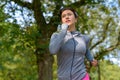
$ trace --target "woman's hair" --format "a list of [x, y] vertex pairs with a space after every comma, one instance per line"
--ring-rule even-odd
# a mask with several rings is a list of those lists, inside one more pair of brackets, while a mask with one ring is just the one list
[[59, 15], [61, 19], [62, 12], [66, 10], [69, 10], [73, 12], [76, 19], [77, 17], [78, 19], [78, 14], [77, 13], [74, 9], [70, 7], [68, 7], [60, 9], [60, 11]]

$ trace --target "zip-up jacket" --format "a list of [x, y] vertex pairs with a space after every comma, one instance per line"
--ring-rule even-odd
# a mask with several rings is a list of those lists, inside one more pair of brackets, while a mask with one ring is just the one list
[[58, 31], [52, 34], [50, 41], [49, 48], [50, 53], [52, 54], [56, 54], [57, 56], [58, 73], [58, 80], [82, 80], [86, 74], [86, 68], [84, 63], [84, 59], [85, 57], [91, 62], [93, 60], [93, 56], [90, 54], [90, 50], [88, 46], [89, 42], [89, 37], [86, 35], [81, 34], [80, 32], [76, 31], [71, 32], [67, 31], [67, 27], [66, 29], [64, 29], [60, 31]]

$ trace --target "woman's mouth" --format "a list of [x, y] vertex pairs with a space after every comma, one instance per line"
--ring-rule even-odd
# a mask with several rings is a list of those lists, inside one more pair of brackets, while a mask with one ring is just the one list
[[69, 23], [70, 21], [71, 20], [67, 20], [66, 23]]

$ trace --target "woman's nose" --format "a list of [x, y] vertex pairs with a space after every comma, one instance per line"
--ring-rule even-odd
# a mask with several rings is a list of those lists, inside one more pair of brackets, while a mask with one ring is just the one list
[[69, 17], [69, 15], [66, 15], [66, 19], [70, 18]]

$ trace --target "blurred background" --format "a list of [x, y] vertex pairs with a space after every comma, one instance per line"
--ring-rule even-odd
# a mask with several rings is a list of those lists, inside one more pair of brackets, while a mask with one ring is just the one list
[[58, 25], [59, 23], [60, 25], [60, 20], [58, 15], [59, 11], [62, 7], [72, 7], [77, 11], [79, 16], [78, 21], [77, 23], [78, 29], [81, 33], [89, 35], [91, 39], [90, 43], [90, 47], [91, 53], [99, 62], [99, 65], [96, 67], [92, 67], [86, 59], [85, 63], [91, 78], [91, 80], [120, 80], [120, 25], [120, 0], [0, 0], [0, 80], [57, 80], [57, 68], [56, 55], [50, 55], [49, 52], [48, 47], [50, 38], [53, 32], [55, 32]]

